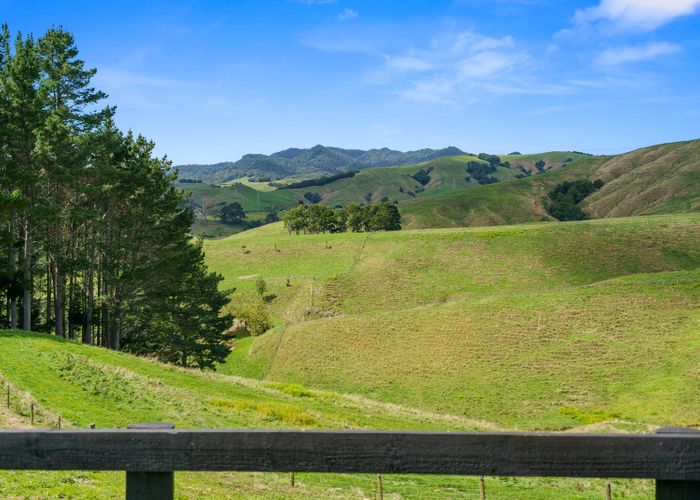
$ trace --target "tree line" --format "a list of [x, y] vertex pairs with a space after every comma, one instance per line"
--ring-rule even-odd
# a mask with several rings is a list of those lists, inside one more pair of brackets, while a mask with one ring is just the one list
[[154, 144], [141, 136], [120, 131], [114, 124], [115, 108], [101, 105], [106, 96], [90, 84], [96, 72], [79, 59], [73, 36], [63, 29], [50, 29], [40, 38], [11, 33], [5, 24], [0, 31], [0, 260], [0, 326], [45, 332], [95, 345], [149, 355], [180, 365], [206, 367], [226, 357], [225, 333], [233, 319], [220, 313], [228, 298], [217, 289], [222, 278], [206, 269], [201, 243], [193, 241], [189, 233], [194, 214], [185, 205], [186, 197], [174, 185], [176, 177], [168, 160], [153, 156]]
[[321, 205], [300, 205], [287, 211], [283, 216], [284, 223], [289, 233], [302, 233], [306, 234], [351, 232], [392, 231], [401, 229], [401, 216], [398, 208], [395, 204], [384, 202], [379, 204], [363, 205], [352, 204], [337, 210]]

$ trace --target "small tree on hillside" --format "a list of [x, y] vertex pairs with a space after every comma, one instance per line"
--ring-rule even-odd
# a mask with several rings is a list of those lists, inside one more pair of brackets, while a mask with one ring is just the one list
[[232, 202], [223, 206], [220, 212], [220, 221], [225, 224], [239, 224], [243, 222], [246, 217], [246, 214], [239, 202]]
[[263, 297], [265, 293], [267, 290], [267, 284], [263, 277], [258, 277], [256, 280], [255, 284], [255, 288], [260, 297]]

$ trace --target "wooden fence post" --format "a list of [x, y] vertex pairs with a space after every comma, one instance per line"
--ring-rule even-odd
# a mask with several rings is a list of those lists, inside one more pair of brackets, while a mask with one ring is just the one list
[[378, 497], [378, 500], [383, 500], [383, 489], [382, 478], [381, 474], [377, 474]]
[[[172, 500], [174, 497], [174, 475], [173, 471], [151, 472], [126, 471], [126, 500]], [[174, 424], [170, 423], [142, 423], [129, 426], [128, 429], [174, 429]]]
[[31, 425], [34, 425], [35, 419], [35, 406], [33, 402], [31, 403], [30, 404], [30, 419]]
[[[664, 480], [656, 480], [656, 500], [692, 500], [700, 498], [700, 481]], [[656, 431], [657, 434], [693, 434], [700, 433], [698, 430], [686, 428], [661, 428]]]
[[481, 476], [480, 479], [480, 500], [486, 500], [485, 481], [484, 476]]
[[6, 396], [7, 407], [9, 410], [10, 406], [10, 387], [8, 384], [7, 389], [7, 398]]
[[606, 485], [606, 500], [612, 500], [611, 482], [607, 482]]

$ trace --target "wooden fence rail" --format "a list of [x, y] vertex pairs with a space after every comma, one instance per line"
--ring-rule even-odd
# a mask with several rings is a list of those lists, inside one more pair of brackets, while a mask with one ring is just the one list
[[214, 430], [175, 430], [172, 425], [146, 424], [123, 430], [18, 430], [0, 431], [0, 469], [29, 470], [127, 470], [127, 498], [173, 498], [173, 471], [226, 471], [448, 474], [482, 476], [541, 476], [657, 479], [657, 499], [700, 499], [700, 433], [678, 429], [669, 429], [646, 435], [613, 434], [498, 433], [359, 431]]

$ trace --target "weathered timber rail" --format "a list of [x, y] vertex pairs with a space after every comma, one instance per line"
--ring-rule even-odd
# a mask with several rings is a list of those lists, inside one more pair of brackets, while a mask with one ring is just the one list
[[656, 479], [656, 499], [700, 499], [700, 433], [678, 429], [667, 429], [655, 434], [468, 433], [446, 432], [238, 430], [237, 430], [177, 430], [156, 425], [136, 426], [126, 430], [18, 430], [0, 431], [0, 470], [127, 470], [127, 499], [173, 498], [173, 471], [228, 471], [445, 474], [484, 476], [540, 476]]

